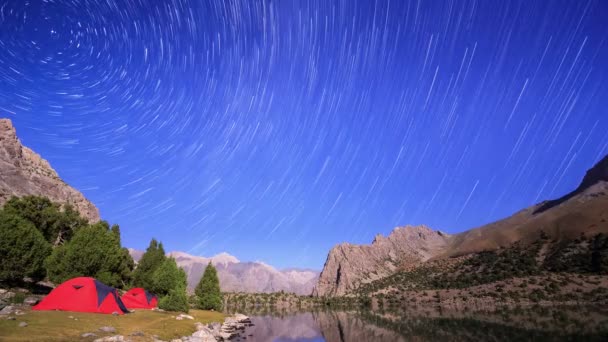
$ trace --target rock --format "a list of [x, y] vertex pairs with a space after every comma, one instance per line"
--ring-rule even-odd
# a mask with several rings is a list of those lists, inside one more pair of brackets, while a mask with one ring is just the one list
[[184, 318], [180, 316], [178, 316], [174, 319], [179, 320], [183, 320]]
[[112, 333], [116, 332], [116, 329], [113, 327], [109, 326], [105, 326], [100, 328], [99, 327], [99, 331], [110, 333]]
[[37, 304], [39, 302], [39, 298], [35, 297], [26, 297], [23, 303], [27, 305], [33, 306]]
[[19, 325], [19, 327], [27, 327], [28, 325], [28, 323], [24, 322], [20, 322]]
[[0, 175], [0, 207], [12, 196], [39, 195], [47, 197], [53, 202], [64, 203], [70, 203], [85, 218], [92, 223], [100, 220], [99, 210], [78, 191], [65, 183], [45, 159], [30, 149], [22, 145], [18, 138], [14, 127], [10, 119], [0, 119]]
[[355, 245], [347, 243], [340, 244], [331, 249], [328, 256], [316, 286], [313, 291], [313, 295], [318, 297], [327, 296], [338, 296], [343, 295], [355, 289], [359, 284], [372, 281], [392, 274], [402, 265], [414, 266], [442, 253], [447, 249], [450, 236], [439, 231], [435, 231], [425, 226], [408, 226], [395, 228], [387, 238], [378, 234], [370, 245]]
[[182, 319], [186, 319], [193, 320], [194, 318], [195, 317], [185, 314], [181, 314], [177, 316], [176, 319], [180, 320]]
[[97, 337], [97, 335], [93, 333], [85, 333], [80, 336], [83, 338], [90, 338]]
[[114, 335], [116, 336], [111, 336], [100, 338], [93, 341], [95, 342], [125, 342], [124, 336], [120, 335]]
[[68, 316], [69, 319], [74, 319], [74, 316]]
[[16, 320], [16, 318], [11, 316], [7, 317], [7, 320]]
[[15, 306], [9, 305], [0, 310], [0, 315], [8, 315], [13, 313], [14, 307]]
[[208, 328], [204, 327], [202, 329], [192, 334], [190, 339], [189, 340], [189, 341], [194, 342], [215, 342], [217, 341], [213, 334]]
[[131, 332], [130, 336], [142, 336], [146, 335], [144, 333], [140, 331], [137, 331], [132, 333]]
[[23, 311], [21, 310], [20, 310], [15, 310], [15, 315], [20, 316], [27, 314]]
[[4, 289], [0, 289], [0, 300], [7, 300], [15, 296], [15, 293]]
[[241, 323], [250, 323], [251, 321], [249, 317], [245, 315], [237, 313], [233, 316], [234, 318], [234, 319]]
[[115, 311], [113, 312], [112, 313], [113, 316], [117, 316], [120, 314], [116, 311]]

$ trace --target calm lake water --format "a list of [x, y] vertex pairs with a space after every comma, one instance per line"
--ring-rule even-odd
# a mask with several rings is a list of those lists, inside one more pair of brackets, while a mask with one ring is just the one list
[[576, 308], [542, 308], [470, 314], [464, 313], [444, 313], [432, 310], [402, 313], [398, 315], [383, 313], [332, 311], [289, 313], [250, 313], [254, 326], [247, 329], [244, 337], [235, 341], [320, 342], [410, 341], [604, 341], [608, 341], [608, 307], [578, 307]]

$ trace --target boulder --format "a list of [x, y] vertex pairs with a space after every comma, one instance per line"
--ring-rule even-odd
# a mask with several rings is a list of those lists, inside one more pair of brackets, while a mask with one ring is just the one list
[[39, 302], [39, 298], [30, 296], [30, 297], [25, 298], [24, 302], [23, 303], [27, 305], [33, 306], [37, 304]]
[[93, 333], [85, 333], [80, 336], [83, 338], [90, 338], [97, 337], [97, 335]]
[[24, 322], [20, 322], [19, 325], [19, 327], [27, 327], [28, 325], [28, 323]]
[[116, 329], [113, 327], [109, 326], [105, 326], [100, 328], [99, 327], [99, 331], [110, 333], [112, 333], [116, 332]]
[[217, 341], [213, 334], [208, 328], [204, 327], [200, 330], [199, 330], [191, 335], [191, 338], [187, 341], [194, 342], [215, 342]]
[[0, 315], [7, 315], [12, 314], [14, 310], [14, 306], [10, 305], [9, 305], [0, 310]]
[[130, 336], [144, 336], [145, 334], [141, 331], [136, 331], [132, 333], [131, 332]]

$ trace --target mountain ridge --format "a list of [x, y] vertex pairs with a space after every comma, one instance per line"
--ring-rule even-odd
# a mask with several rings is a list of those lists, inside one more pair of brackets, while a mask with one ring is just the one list
[[[175, 258], [176, 262], [187, 274], [188, 288], [191, 291], [196, 287], [209, 261], [216, 267], [222, 291], [227, 292], [266, 293], [283, 291], [295, 293], [301, 295], [310, 295], [319, 275], [319, 271], [288, 269], [279, 270], [268, 264], [258, 261], [241, 261], [237, 258], [225, 252], [209, 257], [197, 256], [178, 251], [172, 251], [166, 255]], [[135, 262], [139, 260], [144, 252], [129, 247], [129, 251]]]
[[[334, 246], [329, 252], [318, 282], [313, 290], [314, 296], [341, 296], [353, 291], [360, 286], [386, 277], [399, 270], [416, 268], [428, 261], [439, 261], [480, 252], [497, 250], [508, 247], [519, 242], [527, 244], [536, 241], [541, 233], [557, 241], [575, 239], [582, 234], [592, 235], [608, 231], [608, 209], [608, 155], [587, 171], [579, 186], [573, 191], [555, 200], [544, 201], [532, 206], [518, 211], [509, 217], [453, 235], [449, 235], [424, 226], [408, 226], [394, 229], [387, 237], [378, 234], [370, 245], [353, 245], [345, 242]], [[409, 234], [395, 234], [400, 229], [408, 230]], [[400, 250], [401, 256], [396, 255], [395, 250]], [[383, 241], [390, 241], [389, 246]]]
[[23, 145], [17, 136], [16, 130], [10, 119], [0, 118], [0, 207], [13, 196], [21, 197], [29, 195], [44, 196], [57, 203], [73, 205], [76, 210], [91, 223], [100, 221], [99, 209], [80, 192], [63, 181], [52, 167], [49, 162], [31, 149]]

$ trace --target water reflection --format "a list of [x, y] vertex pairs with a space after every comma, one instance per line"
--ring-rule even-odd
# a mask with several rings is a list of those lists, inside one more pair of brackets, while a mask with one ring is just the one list
[[249, 312], [254, 323], [238, 341], [245, 341], [350, 342], [373, 341], [383, 342], [416, 341], [513, 341], [608, 341], [608, 309], [604, 307], [569, 307], [567, 308], [538, 308], [522, 310], [500, 310], [493, 312], [444, 312], [437, 310], [402, 312], [398, 314], [347, 311], [287, 312]]

